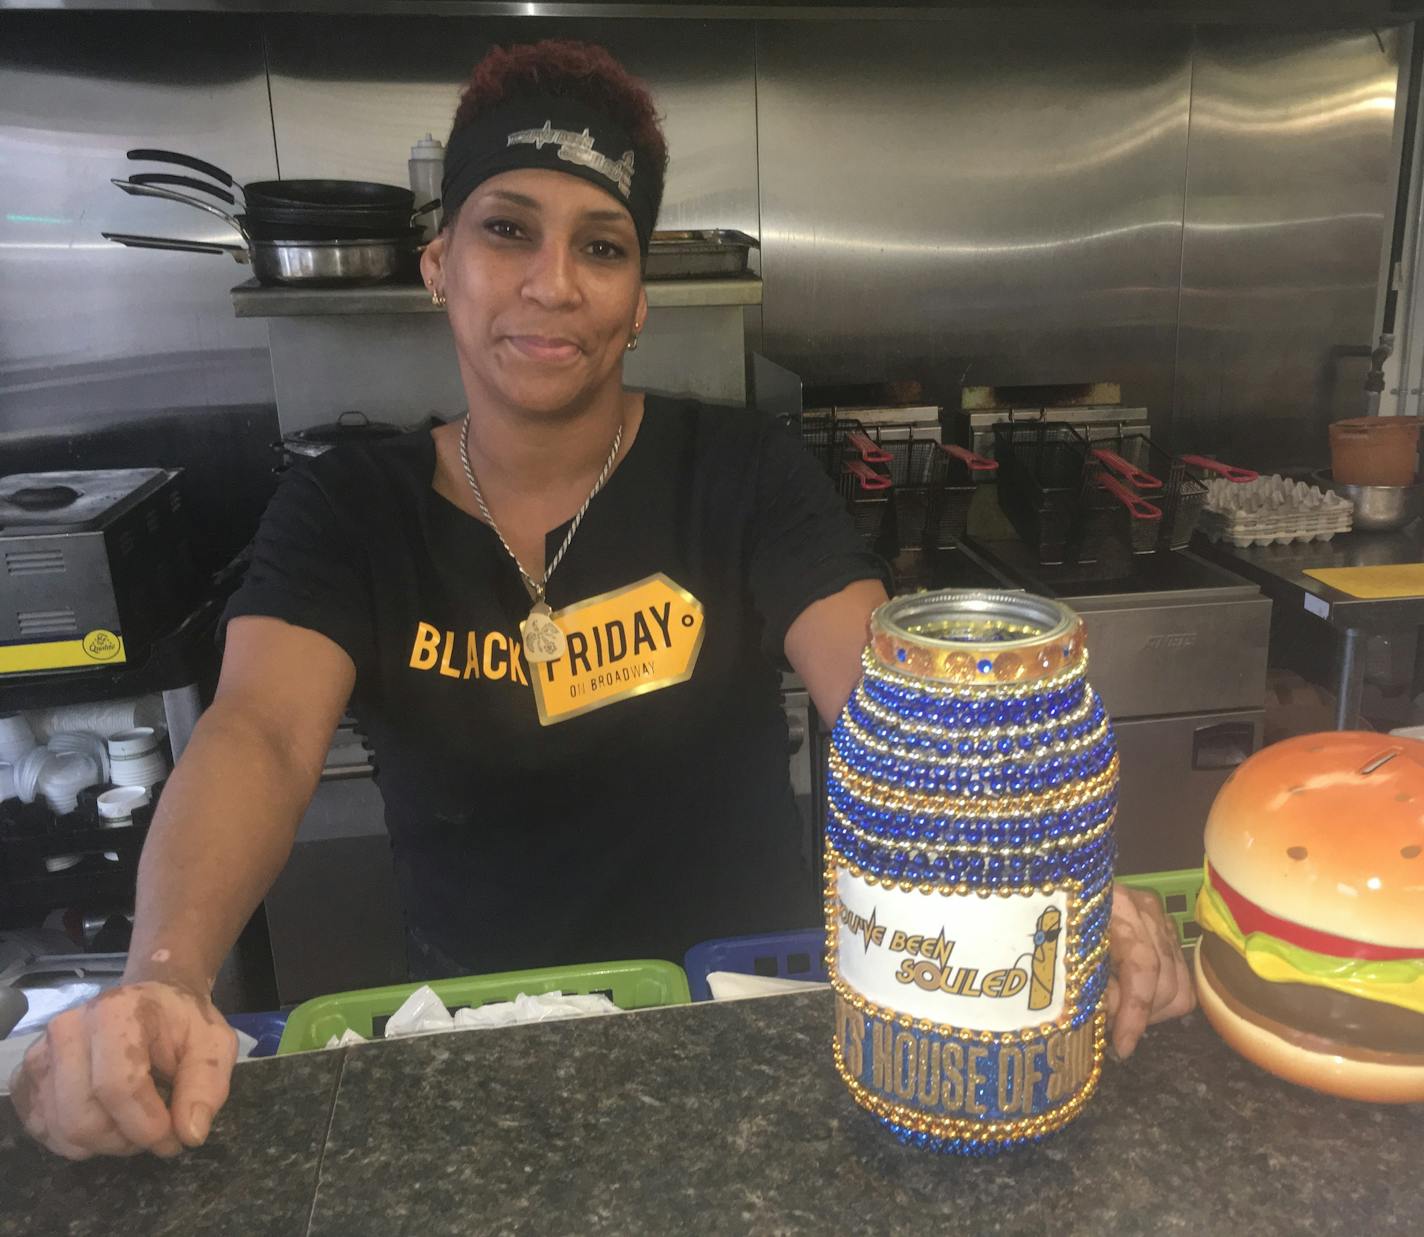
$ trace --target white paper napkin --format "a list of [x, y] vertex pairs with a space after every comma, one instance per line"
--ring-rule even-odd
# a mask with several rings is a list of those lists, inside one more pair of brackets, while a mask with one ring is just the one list
[[707, 974], [707, 983], [714, 1000], [732, 1000], [805, 991], [828, 987], [827, 983], [764, 976], [748, 975], [729, 972], [714, 971]]

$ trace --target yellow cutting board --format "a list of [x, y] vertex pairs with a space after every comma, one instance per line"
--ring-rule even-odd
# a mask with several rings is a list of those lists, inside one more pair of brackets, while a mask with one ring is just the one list
[[1379, 599], [1424, 596], [1424, 563], [1393, 565], [1306, 569], [1303, 573], [1339, 591], [1358, 598]]

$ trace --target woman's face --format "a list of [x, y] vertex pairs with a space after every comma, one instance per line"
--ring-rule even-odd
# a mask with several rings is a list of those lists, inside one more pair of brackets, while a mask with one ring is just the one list
[[421, 260], [426, 283], [443, 292], [463, 372], [493, 397], [529, 412], [551, 414], [574, 408], [610, 383], [621, 383], [621, 363], [627, 342], [646, 317], [637, 237], [631, 216], [611, 196], [579, 178], [551, 170], [531, 169], [502, 173], [482, 183], [461, 205], [456, 221], [431, 242]]

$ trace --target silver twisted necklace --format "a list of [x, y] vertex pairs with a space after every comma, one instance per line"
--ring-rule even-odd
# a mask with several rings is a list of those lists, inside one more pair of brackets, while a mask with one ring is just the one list
[[459, 447], [460, 461], [479, 510], [516, 567], [533, 603], [529, 616], [520, 626], [527, 659], [532, 662], [548, 662], [562, 657], [567, 649], [564, 633], [553, 620], [546, 599], [548, 582], [564, 556], [591, 503], [606, 483], [619, 452], [623, 429], [620, 421], [610, 452], [598, 477], [573, 519], [564, 540], [544, 570], [542, 580], [537, 580], [527, 572], [496, 524], [481, 491], [469, 459], [470, 414], [468, 410], [463, 420]]

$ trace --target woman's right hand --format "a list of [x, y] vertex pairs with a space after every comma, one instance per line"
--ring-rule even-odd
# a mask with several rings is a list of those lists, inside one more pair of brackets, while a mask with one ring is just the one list
[[[214, 1115], [227, 1098], [237, 1051], [237, 1037], [204, 993], [177, 983], [151, 980], [121, 984], [81, 1007], [58, 1014], [28, 1051], [11, 1080], [11, 1098], [28, 1134], [58, 1154], [77, 1161], [96, 1155], [129, 1156], [146, 1150], [166, 1158], [205, 1141]], [[160, 1083], [172, 1089], [167, 1103], [159, 1091]]]

